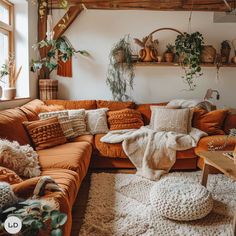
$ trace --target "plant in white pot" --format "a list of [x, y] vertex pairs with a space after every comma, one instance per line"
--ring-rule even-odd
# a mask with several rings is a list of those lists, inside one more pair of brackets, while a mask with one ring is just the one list
[[[22, 67], [22, 65], [17, 71], [16, 66], [15, 57], [13, 56], [9, 56], [9, 59], [1, 66], [0, 71], [0, 81], [2, 81], [5, 85], [2, 90], [2, 99], [5, 100], [11, 100], [15, 98], [16, 96], [16, 81], [18, 80]], [[5, 80], [6, 77], [8, 81]]]

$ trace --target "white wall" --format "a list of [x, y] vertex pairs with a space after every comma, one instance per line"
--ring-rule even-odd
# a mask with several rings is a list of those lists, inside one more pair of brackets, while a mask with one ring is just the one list
[[[108, 63], [108, 55], [113, 44], [126, 34], [130, 34], [131, 38], [141, 38], [147, 35], [154, 30], [161, 27], [170, 27], [175, 28], [181, 31], [187, 31], [189, 12], [159, 11], [128, 11], [88, 10], [83, 12], [77, 18], [66, 32], [65, 35], [69, 38], [76, 49], [83, 49], [89, 51], [94, 59], [88, 59], [78, 55], [73, 61], [73, 78], [61, 78], [57, 77], [60, 82], [59, 94], [59, 98], [64, 99], [112, 99], [111, 93], [105, 82]], [[221, 77], [220, 81], [216, 84], [216, 70], [213, 68], [203, 68], [204, 76], [199, 80], [197, 88], [194, 92], [185, 91], [186, 87], [181, 78], [182, 72], [181, 68], [169, 67], [138, 67], [136, 71], [134, 91], [132, 93], [133, 99], [139, 103], [167, 101], [174, 98], [202, 98], [208, 88], [217, 89], [220, 91], [221, 99], [218, 105], [223, 106], [232, 106], [236, 107], [235, 91], [236, 87], [236, 68], [221, 68], [220, 73]], [[192, 19], [192, 31], [199, 31], [204, 35], [206, 44], [211, 44], [218, 49], [222, 40], [227, 39], [231, 40], [236, 37], [235, 30], [236, 23], [229, 23], [217, 24], [213, 23], [213, 13], [207, 12], [194, 12]], [[174, 42], [176, 34], [171, 32], [163, 31], [154, 35], [159, 39], [161, 48], [170, 42]], [[59, 19], [65, 14], [57, 9], [54, 13], [54, 19]], [[134, 50], [138, 50], [138, 46], [134, 46]]]
[[[19, 78], [17, 82], [17, 96], [25, 98], [29, 96], [31, 100], [32, 99], [37, 97], [37, 75], [29, 71], [29, 64], [31, 59], [35, 57], [35, 52], [31, 46], [37, 42], [37, 6], [33, 4], [29, 0], [29, 4], [26, 0], [25, 1], [21, 0], [13, 0], [15, 7], [15, 45], [16, 63], [18, 69], [22, 64], [22, 70]], [[6, 108], [18, 106], [27, 102], [29, 99], [25, 99], [23, 100], [17, 100], [9, 102], [4, 101], [0, 101], [0, 109], [4, 109]]]

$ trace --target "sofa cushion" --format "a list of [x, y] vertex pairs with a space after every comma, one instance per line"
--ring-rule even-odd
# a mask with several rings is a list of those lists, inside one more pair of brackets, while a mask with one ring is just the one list
[[73, 138], [73, 142], [87, 142], [93, 146], [94, 147], [95, 147], [94, 142], [94, 136], [89, 134], [87, 135], [82, 135], [78, 137], [77, 136], [74, 140]]
[[104, 157], [117, 158], [127, 158], [127, 157], [123, 150], [121, 143], [109, 144], [111, 143], [104, 143], [99, 140], [105, 135], [103, 134], [96, 134], [95, 137], [95, 146], [99, 155]]
[[85, 110], [96, 109], [97, 107], [96, 100], [47, 100], [46, 99], [45, 104], [50, 105], [61, 105], [65, 107], [65, 109], [87, 109]]
[[124, 109], [116, 111], [110, 111], [106, 114], [108, 114], [108, 119], [109, 129], [112, 130], [132, 129], [138, 129], [142, 126], [144, 125], [141, 114], [139, 111], [132, 109], [131, 109], [128, 108]]
[[68, 143], [50, 148], [48, 149], [40, 150], [38, 151], [40, 164], [43, 170], [50, 168], [56, 168], [69, 169], [75, 171], [80, 175], [78, 176], [83, 176], [86, 174], [90, 161], [92, 150], [92, 146], [87, 142], [71, 142], [73, 143]]
[[98, 100], [96, 101], [97, 105], [97, 108], [107, 108], [111, 111], [122, 110], [120, 109], [130, 108], [134, 108], [135, 105], [134, 102], [130, 101], [126, 102], [113, 101], [103, 100]]
[[[102, 157], [119, 158], [128, 158], [123, 150], [122, 145], [121, 143], [109, 144], [111, 143], [104, 143], [99, 140], [105, 135], [103, 134], [98, 134], [96, 135], [95, 136], [95, 147], [98, 155]], [[190, 149], [182, 151], [177, 151], [176, 159], [191, 159], [197, 157], [194, 151], [194, 148], [193, 148], [191, 149]]]
[[52, 147], [58, 145], [63, 144], [66, 142], [66, 138], [63, 133], [62, 129], [57, 117], [53, 117], [48, 119], [28, 122], [23, 122], [24, 125], [27, 130], [28, 133], [36, 150], [44, 149]]
[[45, 106], [44, 102], [38, 99], [34, 99], [36, 100], [33, 100], [20, 107], [20, 109], [24, 112], [26, 116], [29, 121], [37, 120], [38, 119], [38, 115], [40, 112], [42, 106]]
[[230, 129], [234, 129], [232, 128], [236, 129], [236, 110], [234, 109], [235, 110], [230, 110], [227, 116], [226, 117], [224, 124], [224, 128], [223, 129], [226, 134], [229, 134], [230, 133]]
[[26, 132], [22, 123], [23, 122], [28, 121], [26, 116], [19, 108], [15, 108], [13, 109], [9, 109], [1, 111], [0, 112], [0, 138], [4, 139], [8, 139], [10, 141], [17, 141], [22, 145], [29, 144], [30, 140]]
[[151, 115], [151, 111], [150, 106], [156, 106], [154, 105], [163, 106], [167, 105], [167, 103], [153, 103], [151, 104], [140, 104], [135, 106], [135, 109], [139, 111], [142, 115], [144, 122], [145, 125], [148, 125], [150, 123]]
[[211, 136], [207, 136], [200, 139], [196, 148], [195, 149], [195, 153], [198, 155], [199, 152], [213, 150], [234, 150], [234, 148], [236, 144], [236, 138], [234, 137], [230, 137], [226, 135], [215, 135]]
[[81, 179], [80, 179], [79, 175], [75, 171], [64, 169], [49, 169], [42, 171], [42, 176], [48, 176], [52, 177], [55, 181], [61, 188], [66, 196], [67, 200], [68, 198], [71, 206], [72, 206], [76, 198], [79, 188], [80, 185], [84, 177], [83, 175]]
[[223, 130], [223, 127], [224, 121], [228, 113], [228, 111], [226, 110], [216, 110], [209, 112], [208, 112], [205, 110], [197, 108], [197, 109], [194, 110], [193, 119], [192, 123], [193, 127], [197, 128], [209, 134], [210, 135], [221, 135], [225, 134]]

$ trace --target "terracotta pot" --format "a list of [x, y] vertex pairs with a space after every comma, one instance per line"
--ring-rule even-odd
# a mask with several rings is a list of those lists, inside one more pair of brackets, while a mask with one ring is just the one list
[[221, 51], [221, 59], [222, 63], [229, 63], [230, 51], [232, 50], [229, 48], [222, 48]]
[[164, 56], [165, 62], [172, 63], [174, 61], [175, 55], [174, 53], [164, 53]]
[[236, 64], [236, 56], [234, 56], [233, 58], [232, 56], [231, 62], [235, 64]]
[[124, 51], [120, 50], [119, 50], [114, 54], [114, 58], [117, 63], [121, 63], [125, 61]]
[[2, 97], [3, 100], [11, 100], [15, 98], [16, 96], [16, 88], [3, 88]]
[[157, 56], [154, 50], [148, 47], [144, 47], [146, 48], [141, 49], [139, 53], [139, 54], [141, 61], [146, 62], [150, 62], [159, 60], [157, 58]]
[[201, 62], [204, 63], [213, 63], [215, 62], [216, 54], [216, 50], [213, 46], [209, 45], [205, 45], [207, 46], [203, 46], [203, 48], [201, 52]]

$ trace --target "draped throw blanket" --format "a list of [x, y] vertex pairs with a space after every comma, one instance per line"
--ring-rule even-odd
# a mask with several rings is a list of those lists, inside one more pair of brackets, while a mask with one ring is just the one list
[[208, 135], [198, 129], [192, 128], [190, 134], [180, 134], [173, 132], [156, 132], [151, 129], [147, 126], [144, 126], [139, 129], [135, 130], [121, 130], [111, 131], [101, 138], [101, 141], [107, 143], [118, 143], [122, 142], [122, 146], [125, 153], [137, 169], [137, 174], [146, 178], [153, 180], [158, 180], [163, 174], [168, 173], [171, 168], [174, 164], [176, 160], [176, 151], [186, 150], [192, 148], [196, 146], [200, 138]]

